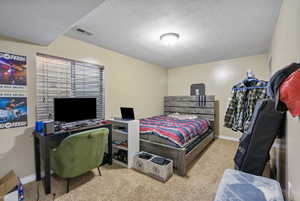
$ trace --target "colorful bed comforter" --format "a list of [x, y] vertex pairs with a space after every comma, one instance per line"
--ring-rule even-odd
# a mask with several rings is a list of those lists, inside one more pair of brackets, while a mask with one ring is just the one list
[[174, 143], [181, 147], [185, 147], [183, 146], [190, 141], [193, 137], [204, 134], [209, 128], [209, 120], [204, 119], [181, 120], [163, 115], [161, 116], [157, 116], [149, 118], [141, 119], [140, 122], [140, 134], [151, 134], [156, 135], [169, 140]]

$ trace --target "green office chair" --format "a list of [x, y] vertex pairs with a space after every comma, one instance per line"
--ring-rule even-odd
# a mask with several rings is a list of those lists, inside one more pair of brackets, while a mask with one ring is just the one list
[[71, 135], [64, 139], [58, 147], [52, 149], [50, 154], [51, 160], [51, 167], [54, 173], [63, 178], [67, 179], [67, 192], [69, 192], [69, 186], [70, 178], [73, 178], [83, 174], [97, 167], [101, 177], [101, 172], [99, 167], [103, 160], [105, 150], [105, 146], [107, 142], [109, 130], [106, 128], [101, 128], [99, 129], [90, 130]]

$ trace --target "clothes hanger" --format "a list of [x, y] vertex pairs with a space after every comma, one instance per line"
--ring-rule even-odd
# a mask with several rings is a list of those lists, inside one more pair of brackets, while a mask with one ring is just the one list
[[[250, 84], [256, 84], [261, 81], [256, 78], [255, 77], [252, 69], [248, 69], [247, 72], [247, 77], [244, 81], [243, 79], [243, 82], [245, 85]], [[251, 87], [250, 85], [249, 87]]]
[[[252, 69], [248, 69], [247, 74], [247, 78], [241, 82], [247, 86], [248, 83], [249, 84], [255, 84], [255, 85], [259, 82], [263, 82], [260, 80], [259, 80], [256, 78], [255, 77]], [[260, 88], [266, 88], [266, 86], [248, 86], [249, 87], [239, 88], [237, 88], [239, 87], [232, 89], [236, 91], [239, 90], [246, 90]]]
[[265, 86], [254, 86], [256, 87], [251, 87], [237, 88], [233, 88], [234, 91], [250, 90], [251, 89], [261, 89], [259, 88], [264, 89], [267, 87]]

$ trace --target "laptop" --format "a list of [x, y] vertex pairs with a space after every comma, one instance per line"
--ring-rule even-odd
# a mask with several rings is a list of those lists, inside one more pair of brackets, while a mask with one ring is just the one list
[[121, 112], [122, 120], [134, 120], [135, 118], [134, 114], [134, 110], [135, 109], [126, 107], [122, 107], [120, 108]]

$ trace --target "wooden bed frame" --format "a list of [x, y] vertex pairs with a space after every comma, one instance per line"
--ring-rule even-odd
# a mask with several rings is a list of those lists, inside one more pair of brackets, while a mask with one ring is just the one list
[[162, 156], [172, 159], [175, 171], [178, 175], [182, 176], [186, 176], [187, 172], [187, 169], [191, 164], [207, 146], [208, 144], [214, 140], [214, 132], [215, 108], [215, 96], [167, 96], [164, 100], [164, 114], [168, 114], [177, 112], [183, 114], [191, 114], [196, 115], [202, 118], [208, 118], [211, 122], [212, 130], [208, 131], [210, 133], [190, 150], [188, 145], [184, 148], [178, 148], [171, 146], [143, 139], [140, 140], [140, 144], [141, 150]]

